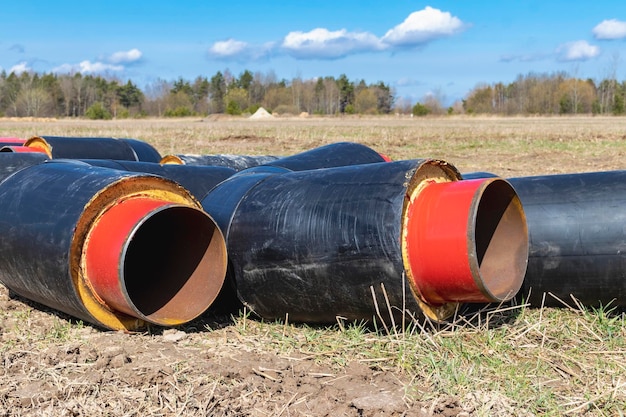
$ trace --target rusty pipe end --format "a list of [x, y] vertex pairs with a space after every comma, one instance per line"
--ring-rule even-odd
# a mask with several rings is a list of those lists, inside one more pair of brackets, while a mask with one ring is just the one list
[[140, 196], [119, 201], [103, 212], [95, 222], [87, 238], [85, 250], [86, 274], [93, 291], [110, 309], [156, 324], [170, 326], [185, 323], [199, 316], [213, 303], [221, 288], [225, 277], [226, 261], [226, 252], [224, 240], [217, 226], [207, 214], [196, 208], [147, 197]]
[[185, 163], [183, 159], [176, 155], [167, 155], [163, 157], [162, 157], [160, 161], [158, 162], [162, 165], [169, 164], [181, 165], [184, 165]]
[[45, 153], [48, 157], [52, 159], [52, 145], [47, 141], [43, 138], [38, 136], [34, 136], [25, 141], [23, 145], [25, 147], [36, 149], [37, 151]]
[[500, 302], [513, 298], [522, 285], [528, 258], [528, 234], [524, 212], [516, 192], [508, 182], [499, 178], [446, 182], [433, 182], [412, 195], [408, 208], [404, 242], [412, 286], [426, 303], [436, 305], [454, 302]]

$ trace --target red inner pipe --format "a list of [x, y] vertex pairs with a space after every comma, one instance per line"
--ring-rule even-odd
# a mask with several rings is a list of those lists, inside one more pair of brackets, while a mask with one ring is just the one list
[[41, 148], [36, 147], [16, 146], [11, 145], [7, 146], [3, 146], [1, 149], [0, 147], [0, 152], [4, 152], [25, 153], [30, 153], [34, 152], [47, 154], [46, 153], [46, 151]]
[[393, 160], [388, 156], [382, 153], [379, 153], [379, 154], [385, 162], [392, 162]]
[[86, 251], [86, 259], [89, 281], [97, 295], [108, 305], [113, 309], [124, 312], [132, 316], [136, 316], [134, 309], [125, 295], [125, 291], [122, 287], [120, 268], [124, 248], [128, 239], [135, 228], [148, 213], [157, 208], [165, 206], [169, 202], [146, 198], [133, 198], [117, 204], [109, 209], [98, 221], [91, 233]]
[[0, 144], [8, 143], [11, 144], [16, 144], [23, 145], [26, 141], [26, 139], [23, 139], [15, 137], [0, 137]]
[[95, 293], [111, 310], [125, 313], [159, 325], [175, 325], [189, 321], [204, 312], [216, 298], [225, 277], [226, 254], [223, 238], [212, 219], [199, 209], [141, 196], [124, 200], [107, 209], [95, 223], [89, 235], [84, 249], [87, 281]]
[[510, 299], [517, 293], [523, 281], [528, 253], [528, 237], [524, 214], [516, 194], [505, 180], [492, 178], [428, 184], [407, 209], [408, 217], [406, 242], [411, 274], [414, 281], [414, 286], [426, 302], [436, 305], [448, 302], [497, 302]]

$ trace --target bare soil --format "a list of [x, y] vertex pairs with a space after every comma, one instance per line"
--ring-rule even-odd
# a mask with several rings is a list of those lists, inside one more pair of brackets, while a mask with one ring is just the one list
[[[383, 371], [366, 363], [353, 362], [340, 366], [331, 366], [319, 362], [316, 354], [308, 354], [304, 344], [301, 352], [291, 355], [283, 355], [261, 349], [241, 335], [227, 318], [204, 317], [181, 329], [155, 329], [145, 334], [129, 334], [107, 331], [87, 325], [10, 294], [6, 287], [0, 287], [0, 310], [5, 313], [0, 325], [1, 342], [4, 346], [0, 360], [0, 416], [35, 415], [75, 416], [118, 415], [198, 415], [225, 416], [299, 415], [322, 416], [396, 416], [457, 415], [464, 410], [454, 398], [428, 405], [406, 399], [407, 380], [401, 375]], [[216, 327], [209, 332], [207, 325]]]
[[[243, 331], [241, 319], [208, 315], [176, 329], [153, 328], [139, 335], [105, 331], [10, 294], [6, 288], [0, 286], [0, 416], [171, 416], [471, 416], [478, 415], [473, 404], [491, 402], [490, 415], [520, 415], [503, 399], [494, 394], [477, 392], [472, 399], [429, 393], [430, 387], [422, 387], [411, 376], [380, 361], [332, 361], [332, 352], [312, 353], [306, 336], [295, 334], [297, 348], [286, 351], [265, 345], [258, 332]], [[358, 141], [373, 146], [396, 159], [423, 155], [448, 158], [463, 171], [485, 170], [507, 175], [523, 175], [625, 168], [624, 122], [619, 119], [620, 129], [607, 122], [607, 129], [595, 132], [592, 119], [576, 125], [590, 145], [577, 150], [574, 134], [579, 135], [580, 131], [568, 132], [568, 124], [559, 122], [558, 133], [548, 132], [543, 137], [556, 146], [533, 146], [533, 141], [543, 140], [540, 127], [531, 119], [524, 121], [529, 127], [525, 134], [520, 134], [518, 120], [504, 121], [499, 131], [498, 121], [489, 121], [492, 130], [472, 131], [463, 122], [446, 129], [444, 120], [430, 122], [438, 128], [407, 130], [393, 125], [359, 133]], [[318, 129], [315, 138], [298, 137], [295, 133], [280, 134], [274, 125], [246, 126], [223, 133], [207, 131], [218, 140], [191, 139], [202, 133], [180, 124], [170, 130], [134, 131], [130, 122], [122, 128], [99, 125], [83, 134], [94, 136], [110, 134], [143, 139], [152, 137], [162, 153], [212, 153], [285, 154], [339, 140], [356, 140], [340, 130], [321, 130], [315, 121], [310, 129]], [[12, 122], [2, 125], [8, 132], [5, 136], [49, 133], [75, 135], [76, 127], [49, 122], [19, 125]], [[440, 140], [444, 136], [452, 139], [452, 146], [444, 146]], [[248, 326], [263, 326], [252, 318], [246, 321]], [[497, 140], [511, 144], [491, 146]], [[602, 135], [609, 136], [608, 145], [604, 145]], [[267, 327], [267, 332], [275, 332], [278, 327]], [[594, 141], [602, 144], [602, 148], [594, 147]], [[419, 153], [414, 144], [423, 145]]]

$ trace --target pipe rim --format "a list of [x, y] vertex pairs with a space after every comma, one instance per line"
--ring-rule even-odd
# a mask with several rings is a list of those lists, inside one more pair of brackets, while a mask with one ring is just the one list
[[[471, 265], [477, 287], [481, 289], [490, 302], [504, 302], [513, 298], [520, 289], [523, 283], [528, 261], [529, 251], [529, 237], [525, 213], [520, 199], [512, 185], [507, 181], [501, 178], [483, 179], [483, 184], [477, 192], [476, 198], [480, 200], [473, 208], [468, 226], [473, 233], [473, 239], [468, 241], [468, 250], [471, 255]], [[500, 214], [502, 220], [498, 222], [493, 233], [488, 233], [494, 218]], [[503, 251], [504, 246], [509, 241], [512, 250]], [[500, 279], [504, 275], [510, 276], [508, 280]]]
[[225, 257], [225, 244], [213, 220], [204, 212], [195, 208], [142, 196], [118, 201], [101, 214], [93, 223], [86, 240], [85, 257], [87, 279], [98, 298], [112, 310], [119, 311], [154, 324], [170, 326], [185, 323], [197, 317], [205, 311], [217, 297], [225, 278], [225, 270], [214, 266], [223, 264]]
[[26, 142], [26, 139], [15, 137], [0, 137], [0, 144], [14, 143], [22, 145]]
[[167, 155], [163, 157], [160, 159], [159, 164], [163, 165], [168, 164], [181, 165], [185, 165], [185, 163], [183, 159], [177, 155]]
[[38, 149], [52, 159], [52, 145], [42, 137], [34, 136], [25, 141], [24, 145], [22, 146]]
[[407, 187], [402, 212], [401, 249], [404, 267], [404, 271], [406, 275], [410, 290], [422, 313], [428, 318], [435, 321], [444, 321], [453, 315], [459, 309], [459, 303], [455, 302], [433, 303], [426, 300], [421, 293], [417, 285], [410, 262], [410, 255], [408, 246], [409, 212], [413, 202], [426, 186], [435, 183], [446, 183], [451, 181], [455, 181], [461, 178], [461, 174], [453, 165], [441, 160], [430, 159], [422, 161], [413, 172], [407, 173]]

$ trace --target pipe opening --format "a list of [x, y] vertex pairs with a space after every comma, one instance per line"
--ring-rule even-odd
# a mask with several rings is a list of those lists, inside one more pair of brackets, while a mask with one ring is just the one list
[[504, 301], [513, 297], [521, 287], [526, 268], [528, 256], [528, 236], [525, 218], [519, 198], [510, 184], [502, 180], [496, 180], [488, 183], [482, 194], [476, 213], [474, 232], [475, 252], [478, 265], [478, 275], [486, 293], [490, 295], [493, 301]]
[[167, 325], [186, 322], [202, 314], [216, 298], [222, 286], [225, 276], [226, 253], [223, 238], [212, 219], [203, 212], [194, 208], [182, 206], [169, 206], [154, 212], [137, 227], [130, 238], [123, 252], [123, 270], [121, 281], [131, 305], [145, 320], [153, 323]]

